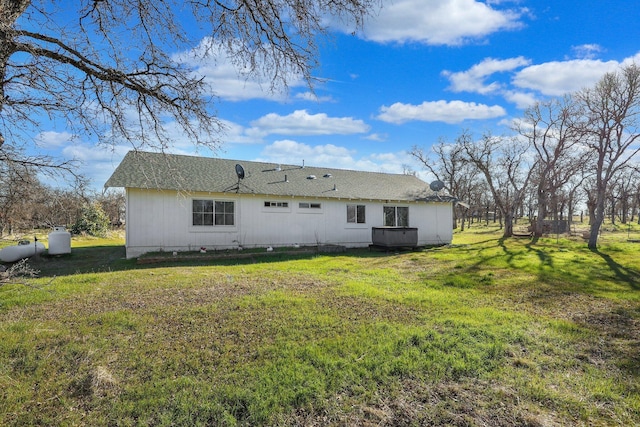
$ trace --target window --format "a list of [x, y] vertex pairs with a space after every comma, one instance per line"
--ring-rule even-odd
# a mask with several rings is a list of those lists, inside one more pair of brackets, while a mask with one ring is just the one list
[[299, 204], [299, 208], [304, 209], [319, 209], [321, 208], [321, 204], [320, 203], [316, 203], [300, 202]]
[[278, 207], [287, 208], [288, 206], [288, 202], [275, 202], [265, 201], [264, 204], [265, 207]]
[[214, 206], [214, 202], [211, 200], [193, 200], [192, 207], [193, 225], [213, 225]]
[[365, 205], [347, 205], [347, 223], [356, 223], [365, 224]]
[[405, 207], [385, 206], [383, 210], [384, 214], [384, 226], [388, 226], [409, 227], [409, 208]]
[[226, 201], [215, 201], [215, 225], [234, 225], [234, 202]]
[[234, 225], [234, 216], [235, 207], [234, 202], [230, 201], [198, 200], [193, 200], [192, 205], [192, 225], [197, 226], [230, 225]]

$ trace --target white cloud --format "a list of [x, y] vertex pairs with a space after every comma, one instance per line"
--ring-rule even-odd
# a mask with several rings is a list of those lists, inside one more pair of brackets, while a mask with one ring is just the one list
[[534, 94], [530, 92], [514, 91], [508, 90], [503, 92], [503, 95], [506, 100], [516, 105], [516, 107], [523, 110], [534, 104], [539, 101], [538, 97]]
[[471, 92], [485, 94], [496, 92], [502, 88], [501, 84], [495, 81], [488, 84], [485, 83], [486, 78], [496, 73], [506, 72], [529, 65], [531, 61], [521, 56], [520, 57], [505, 59], [499, 59], [487, 58], [465, 71], [459, 72], [443, 71], [442, 74], [450, 80], [450, 89], [455, 92]]
[[61, 153], [64, 158], [77, 160], [79, 165], [74, 172], [90, 180], [94, 188], [101, 189], [106, 181], [111, 175], [124, 156], [132, 147], [127, 145], [105, 146], [97, 146], [93, 143], [84, 141], [64, 147]]
[[[449, 89], [456, 92], [468, 92], [486, 95], [499, 95], [521, 109], [526, 108], [545, 96], [559, 96], [593, 86], [605, 73], [616, 71], [622, 66], [634, 63], [640, 63], [640, 53], [620, 61], [605, 61], [594, 59], [574, 59], [562, 61], [554, 61], [540, 64], [530, 65], [531, 61], [523, 57], [504, 59], [487, 58], [476, 64], [467, 70], [458, 72], [443, 70], [442, 75], [449, 79], [450, 83]], [[573, 50], [588, 57], [588, 52], [594, 53], [600, 50], [599, 45], [583, 45]], [[503, 78], [501, 82], [495, 81], [487, 83], [488, 78], [496, 73], [506, 73], [508, 78]]]
[[56, 148], [71, 144], [77, 139], [77, 135], [75, 135], [65, 131], [61, 132], [51, 131], [44, 131], [39, 133], [34, 137], [34, 141], [37, 146], [43, 148]]
[[243, 126], [237, 123], [226, 120], [222, 120], [224, 128], [224, 132], [221, 136], [222, 143], [232, 143], [243, 144], [262, 143], [262, 138], [258, 135], [250, 135], [246, 132], [249, 131]]
[[291, 140], [279, 140], [265, 147], [257, 161], [269, 162], [283, 164], [304, 164], [310, 166], [326, 167], [355, 170], [392, 173], [403, 173], [405, 166], [416, 161], [407, 152], [387, 153], [379, 153], [358, 158], [355, 150], [330, 144], [313, 146]]
[[565, 61], [555, 61], [527, 67], [519, 71], [513, 78], [513, 84], [519, 88], [537, 91], [548, 96], [561, 96], [567, 93], [577, 91], [595, 84], [605, 73], [615, 71], [622, 65], [616, 61], [608, 61], [581, 59]]
[[481, 39], [495, 32], [518, 28], [522, 26], [519, 18], [527, 11], [510, 9], [498, 10], [488, 3], [472, 0], [395, 0], [390, 2], [386, 2], [379, 14], [366, 23], [363, 35], [365, 39], [380, 42], [417, 42], [432, 45], [460, 45], [473, 40]]
[[388, 137], [388, 134], [385, 134], [373, 133], [365, 137], [366, 140], [368, 140], [380, 142], [386, 141]]
[[351, 134], [364, 133], [369, 130], [369, 126], [361, 120], [350, 118], [352, 117], [330, 117], [326, 114], [322, 113], [316, 114], [310, 114], [305, 110], [297, 110], [288, 115], [284, 116], [273, 113], [268, 114], [250, 123], [252, 127], [250, 134], [256, 136], [265, 136], [270, 134], [289, 135], [326, 135], [339, 134], [344, 135]]
[[584, 59], [592, 59], [599, 53], [603, 50], [601, 46], [597, 44], [585, 44], [578, 46], [572, 46], [572, 50], [577, 58]]
[[[74, 173], [90, 180], [92, 187], [96, 189], [101, 189], [106, 181], [111, 175], [126, 153], [133, 148], [129, 145], [102, 145], [92, 141], [81, 140], [79, 136], [68, 132], [42, 131], [34, 139], [37, 146], [45, 149], [56, 150], [56, 157], [74, 161]], [[54, 187], [59, 185], [63, 186], [67, 183], [48, 176], [40, 177], [46, 184]]]
[[307, 91], [308, 92], [303, 92], [295, 94], [294, 98], [302, 100], [315, 102], [319, 103], [326, 102], [334, 102], [334, 99], [330, 96], [319, 96], [313, 92]]
[[[287, 82], [287, 87], [275, 85], [272, 76], [257, 71], [253, 73], [246, 67], [232, 60], [229, 56], [225, 48], [209, 37], [204, 37], [197, 48], [174, 55], [174, 60], [194, 68], [196, 74], [203, 77], [205, 81], [210, 87], [210, 94], [231, 101], [239, 101], [252, 99], [285, 100], [287, 96], [287, 89], [306, 85], [301, 76], [293, 73], [284, 74], [284, 78]], [[258, 64], [255, 70], [264, 70], [262, 65]]]
[[473, 102], [453, 101], [447, 101], [441, 100], [432, 102], [424, 102], [419, 105], [405, 104], [398, 102], [388, 107], [386, 106], [381, 107], [381, 113], [376, 117], [383, 121], [396, 124], [402, 124], [409, 121], [443, 122], [451, 124], [458, 123], [468, 119], [487, 119], [494, 118], [506, 115], [505, 109], [499, 105], [490, 106]]
[[640, 64], [640, 51], [633, 56], [628, 58], [626, 58], [621, 62], [621, 66], [637, 65]]
[[318, 166], [346, 167], [354, 162], [352, 156], [356, 151], [330, 144], [313, 146], [301, 143], [291, 140], [279, 140], [265, 147], [261, 153], [262, 161], [271, 161], [276, 163], [291, 164], [302, 164], [303, 162], [307, 165]]

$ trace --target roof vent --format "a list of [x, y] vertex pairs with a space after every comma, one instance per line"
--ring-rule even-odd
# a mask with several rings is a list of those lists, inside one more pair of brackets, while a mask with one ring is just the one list
[[331, 178], [332, 176], [332, 174], [330, 173], [326, 173], [322, 176], [325, 178]]
[[275, 169], [275, 171], [281, 171], [282, 169], [280, 164], [278, 164]]
[[310, 175], [306, 177], [308, 178], [306, 179], [312, 180], [316, 179], [316, 176], [314, 175]]

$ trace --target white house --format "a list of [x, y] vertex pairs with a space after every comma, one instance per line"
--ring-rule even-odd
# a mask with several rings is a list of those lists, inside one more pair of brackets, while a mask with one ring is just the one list
[[411, 175], [366, 172], [299, 165], [288, 165], [133, 151], [128, 153], [106, 183], [104, 187], [124, 187], [126, 191], [126, 257], [132, 258], [151, 251], [190, 251], [205, 247], [210, 250], [246, 247], [327, 245], [331, 244], [349, 247], [365, 247], [372, 244], [372, 230], [408, 227], [417, 233], [416, 247], [450, 243], [452, 238], [452, 202], [435, 197], [428, 184]]

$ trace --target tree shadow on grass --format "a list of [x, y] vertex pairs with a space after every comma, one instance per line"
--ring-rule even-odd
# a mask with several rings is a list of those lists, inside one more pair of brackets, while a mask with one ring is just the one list
[[535, 243], [536, 242], [532, 241], [524, 246], [528, 249], [528, 250], [535, 253], [540, 261], [540, 267], [541, 269], [545, 267], [552, 268], [554, 267], [553, 258], [545, 251], [539, 248], [534, 247]]
[[615, 275], [617, 279], [627, 284], [635, 290], [640, 290], [640, 271], [623, 266], [618, 263], [609, 255], [601, 252], [597, 249], [591, 249], [591, 252], [601, 257], [605, 262], [609, 268]]
[[[542, 249], [534, 247], [535, 243], [534, 241], [531, 241], [523, 246], [527, 249], [527, 251], [535, 253], [540, 261], [538, 268], [542, 270], [546, 268], [554, 268], [553, 257], [548, 253]], [[509, 249], [505, 243], [508, 239], [509, 241], [515, 238], [509, 238], [501, 237], [498, 241], [499, 246], [500, 246], [507, 257], [507, 262], [510, 266], [514, 266], [514, 261], [518, 255], [522, 255], [522, 253], [513, 251]]]
[[[513, 243], [520, 239], [516, 237], [492, 239], [497, 244], [481, 248], [481, 250], [494, 248], [499, 248], [501, 251], [492, 251], [488, 254], [483, 254], [480, 252], [474, 257], [474, 261], [466, 270], [470, 272], [477, 272], [495, 264], [499, 265], [504, 264], [510, 268], [517, 270], [527, 270], [530, 272], [537, 273], [539, 278], [543, 281], [556, 274], [561, 276], [562, 272], [556, 265], [554, 255], [548, 247], [542, 246], [538, 247], [534, 241], [527, 238], [527, 242], [523, 244]], [[535, 254], [539, 262], [531, 260], [527, 261], [528, 254]]]

